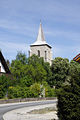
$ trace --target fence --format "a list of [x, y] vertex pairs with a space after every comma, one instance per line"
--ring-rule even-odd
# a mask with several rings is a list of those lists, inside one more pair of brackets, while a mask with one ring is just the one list
[[46, 100], [53, 100], [57, 98], [55, 97], [47, 97], [45, 98], [29, 98], [19, 99], [21, 98], [13, 99], [1, 100], [0, 99], [0, 104], [10, 103], [23, 102], [33, 101]]

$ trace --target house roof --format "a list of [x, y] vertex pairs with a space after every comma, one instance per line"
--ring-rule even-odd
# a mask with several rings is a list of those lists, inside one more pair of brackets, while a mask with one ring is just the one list
[[37, 46], [42, 45], [47, 45], [51, 48], [50, 44], [49, 46], [45, 39], [43, 31], [41, 22], [40, 21], [40, 25], [38, 33], [37, 40], [32, 44], [30, 45], [32, 46], [36, 46], [39, 45]]
[[80, 63], [80, 53], [75, 57], [74, 56], [73, 60], [79, 63]]
[[0, 52], [0, 60], [6, 72], [6, 73], [11, 74], [11, 72], [10, 71], [4, 58], [1, 51]]

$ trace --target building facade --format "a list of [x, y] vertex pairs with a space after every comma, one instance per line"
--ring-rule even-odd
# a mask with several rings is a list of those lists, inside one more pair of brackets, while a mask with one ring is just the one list
[[42, 30], [42, 25], [40, 22], [40, 25], [38, 33], [37, 40], [31, 45], [30, 46], [30, 56], [34, 55], [32, 54], [38, 55], [38, 57], [43, 57], [43, 58], [45, 62], [49, 62], [51, 66], [52, 60], [52, 52], [51, 48], [52, 48], [46, 41], [44, 37], [43, 28]]
[[7, 75], [11, 74], [11, 73], [4, 58], [2, 52], [0, 50], [0, 75], [6, 74]]

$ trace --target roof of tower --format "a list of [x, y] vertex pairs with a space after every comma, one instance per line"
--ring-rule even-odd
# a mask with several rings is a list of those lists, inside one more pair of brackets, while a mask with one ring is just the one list
[[52, 46], [49, 45], [48, 44], [45, 39], [42, 27], [41, 20], [40, 23], [38, 34], [37, 39], [32, 45], [31, 43], [31, 46], [40, 45], [47, 45], [50, 47]]

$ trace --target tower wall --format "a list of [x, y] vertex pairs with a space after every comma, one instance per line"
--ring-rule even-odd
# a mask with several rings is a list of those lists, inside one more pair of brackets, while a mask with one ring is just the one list
[[52, 60], [52, 52], [50, 47], [46, 45], [39, 45], [37, 46], [30, 46], [30, 56], [32, 56], [34, 54], [40, 56], [38, 57], [43, 57], [43, 58], [45, 62], [49, 62], [51, 66]]

